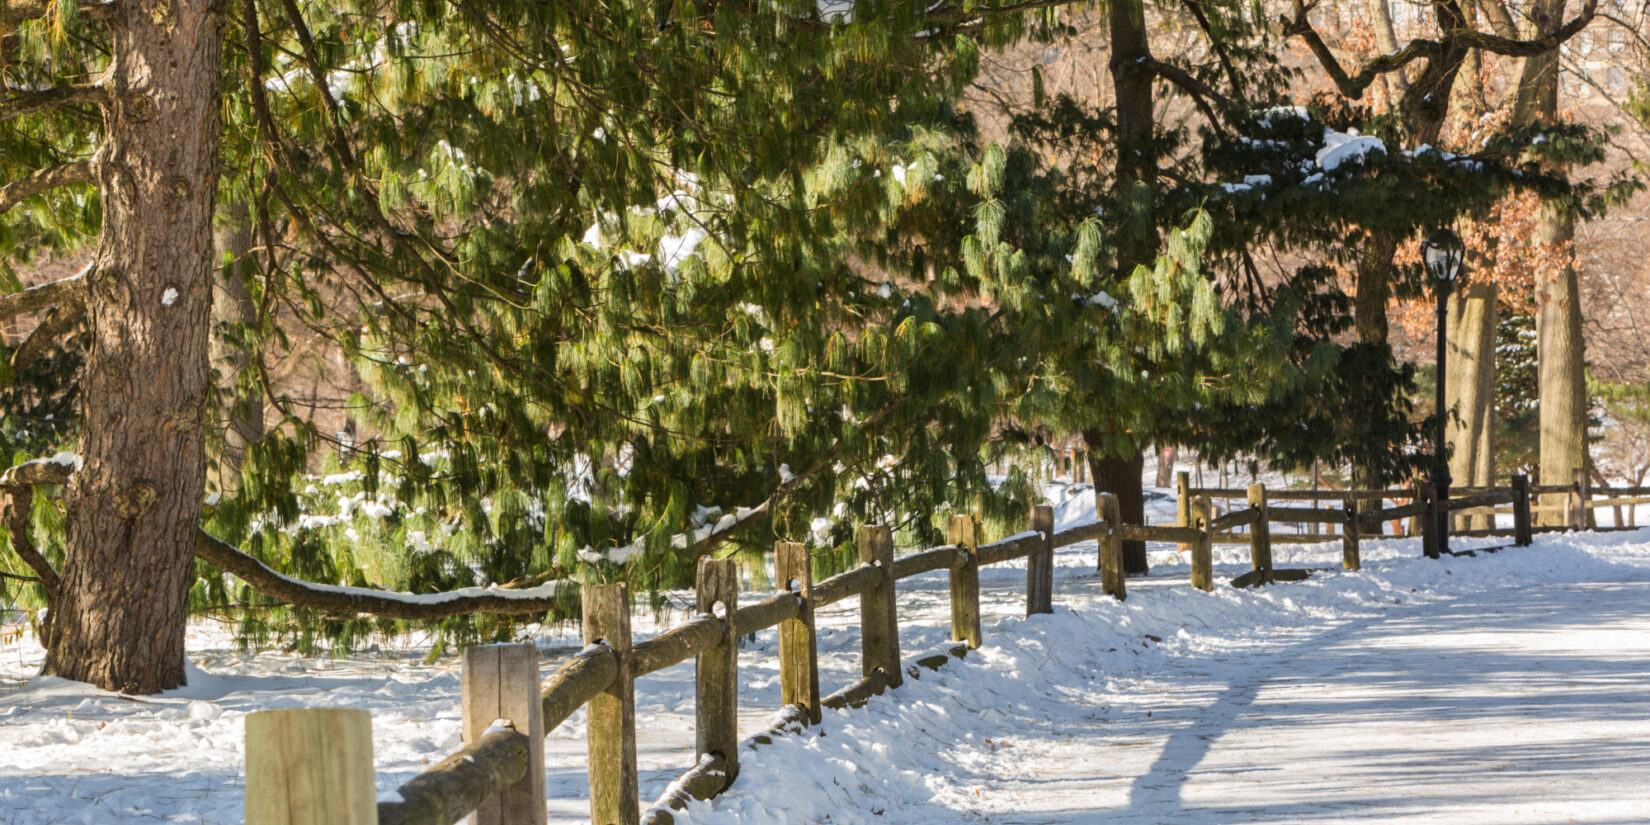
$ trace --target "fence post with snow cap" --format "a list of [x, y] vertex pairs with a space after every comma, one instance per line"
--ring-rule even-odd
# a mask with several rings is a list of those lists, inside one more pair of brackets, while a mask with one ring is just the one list
[[873, 584], [860, 595], [862, 634], [862, 676], [869, 677], [878, 669], [883, 670], [887, 686], [894, 687], [902, 683], [895, 593], [893, 573], [894, 547], [891, 529], [885, 526], [861, 526], [857, 535], [857, 547], [860, 562], [877, 571]]
[[721, 761], [724, 783], [731, 783], [738, 774], [737, 687], [737, 636], [734, 618], [736, 614], [739, 573], [737, 560], [705, 558], [699, 560], [697, 570], [697, 605], [699, 612], [723, 620], [723, 632], [720, 642], [714, 647], [698, 654], [695, 665], [696, 695], [696, 759], [702, 765], [707, 756]]
[[1041, 545], [1027, 557], [1027, 616], [1042, 613], [1052, 613], [1052, 598], [1054, 563], [1053, 556], [1054, 515], [1052, 505], [1032, 505], [1028, 529], [1041, 534]]
[[1119, 600], [1126, 599], [1126, 577], [1123, 563], [1121, 510], [1118, 498], [1113, 493], [1101, 493], [1096, 500], [1096, 506], [1106, 530], [1099, 540], [1099, 565], [1102, 576], [1102, 592]]
[[245, 716], [246, 761], [245, 800], [247, 825], [378, 825], [370, 715], [367, 710], [318, 708], [259, 711]]
[[1349, 495], [1343, 499], [1343, 567], [1347, 570], [1361, 570], [1360, 548], [1361, 532], [1359, 501], [1357, 496]]
[[479, 804], [469, 818], [470, 825], [543, 825], [546, 821], [542, 704], [539, 694], [539, 660], [534, 644], [473, 645], [464, 650], [461, 674], [462, 735], [465, 746], [474, 746], [494, 730], [512, 729], [527, 738], [527, 763], [520, 779]]
[[628, 586], [621, 584], [582, 585], [583, 633], [586, 644], [605, 643], [617, 657], [617, 674], [612, 684], [589, 700], [587, 707], [587, 750], [592, 825], [639, 825], [640, 809], [636, 751], [635, 713]]
[[778, 627], [782, 704], [802, 707], [810, 724], [817, 724], [821, 719], [820, 693], [816, 635], [813, 610], [811, 560], [806, 546], [800, 543], [780, 541], [775, 543], [775, 580], [781, 589], [798, 594], [800, 601], [797, 617], [781, 622]]
[[1270, 583], [1273, 579], [1273, 563], [1269, 524], [1269, 507], [1265, 486], [1255, 482], [1247, 487], [1247, 500], [1250, 506], [1257, 511], [1256, 519], [1250, 526], [1250, 542], [1252, 569], [1259, 572], [1261, 583]]
[[964, 562], [950, 569], [950, 594], [952, 637], [953, 641], [966, 641], [971, 649], [979, 648], [982, 640], [979, 596], [977, 519], [969, 515], [952, 515], [948, 523], [947, 537], [948, 542], [959, 547], [965, 557]]
[[1189, 515], [1192, 527], [1201, 532], [1191, 545], [1191, 568], [1190, 579], [1193, 587], [1206, 591], [1213, 590], [1212, 563], [1212, 536], [1209, 530], [1212, 513], [1212, 506], [1208, 496], [1198, 496], [1191, 503]]

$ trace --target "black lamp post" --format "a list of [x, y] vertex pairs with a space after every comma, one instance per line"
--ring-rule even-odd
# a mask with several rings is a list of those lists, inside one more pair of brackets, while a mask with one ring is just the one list
[[1435, 502], [1434, 541], [1430, 543], [1429, 557], [1437, 558], [1447, 551], [1450, 526], [1449, 503], [1449, 488], [1451, 481], [1447, 462], [1445, 389], [1446, 379], [1447, 298], [1454, 283], [1460, 275], [1464, 258], [1464, 245], [1460, 238], [1449, 229], [1441, 228], [1434, 231], [1422, 244], [1423, 259], [1429, 274], [1436, 280], [1437, 319], [1436, 408], [1438, 414], [1433, 475]]

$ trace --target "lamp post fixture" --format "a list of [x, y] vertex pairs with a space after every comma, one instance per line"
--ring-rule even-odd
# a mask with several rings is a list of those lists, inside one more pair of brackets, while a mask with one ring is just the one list
[[1437, 558], [1447, 551], [1450, 527], [1449, 500], [1450, 475], [1448, 466], [1446, 441], [1447, 415], [1445, 394], [1446, 378], [1447, 299], [1451, 289], [1461, 273], [1464, 259], [1464, 244], [1456, 234], [1446, 227], [1434, 231], [1422, 244], [1423, 260], [1430, 275], [1436, 281], [1437, 321], [1436, 378], [1436, 408], [1438, 416], [1434, 454], [1433, 483], [1435, 494], [1434, 503], [1434, 541], [1430, 543], [1429, 557]]

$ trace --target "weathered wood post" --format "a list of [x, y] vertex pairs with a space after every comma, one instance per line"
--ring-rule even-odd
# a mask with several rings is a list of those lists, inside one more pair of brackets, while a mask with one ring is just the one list
[[1054, 515], [1052, 505], [1033, 505], [1030, 512], [1029, 529], [1043, 534], [1037, 550], [1027, 557], [1027, 616], [1042, 613], [1052, 613], [1052, 591], [1054, 566], [1053, 551]]
[[1349, 494], [1343, 498], [1343, 567], [1348, 570], [1361, 570], [1360, 548], [1361, 532], [1359, 498]]
[[786, 705], [797, 705], [805, 710], [810, 724], [819, 724], [821, 713], [816, 634], [813, 614], [811, 562], [806, 546], [800, 543], [779, 541], [775, 545], [775, 580], [782, 589], [799, 594], [801, 607], [796, 618], [783, 621], [778, 627], [782, 701]]
[[[1176, 471], [1176, 485], [1177, 495], [1176, 502], [1177, 526], [1186, 527], [1193, 526], [1191, 509], [1190, 482], [1190, 471]], [[1186, 543], [1178, 543], [1178, 551], [1183, 554], [1191, 551], [1191, 545]]]
[[1572, 530], [1582, 530], [1596, 526], [1589, 503], [1591, 495], [1587, 475], [1584, 468], [1575, 468], [1572, 472], [1572, 482], [1568, 510], [1568, 524]]
[[1113, 493], [1102, 493], [1096, 498], [1098, 514], [1105, 526], [1105, 532], [1099, 542], [1099, 564], [1102, 575], [1102, 592], [1119, 600], [1126, 599], [1126, 576], [1123, 563], [1121, 510], [1119, 501]]
[[1437, 500], [1433, 485], [1429, 482], [1423, 482], [1417, 486], [1423, 507], [1425, 524], [1422, 534], [1422, 545], [1424, 557], [1437, 559], [1441, 556], [1440, 542], [1436, 530], [1431, 528], [1437, 524], [1436, 515]]
[[245, 716], [245, 816], [247, 825], [377, 825], [377, 813], [370, 715], [366, 710], [329, 708], [258, 711]]
[[947, 537], [948, 543], [958, 546], [967, 557], [962, 565], [953, 567], [950, 572], [950, 590], [952, 637], [955, 641], [966, 641], [970, 649], [978, 649], [982, 640], [978, 570], [978, 520], [971, 516], [953, 515], [948, 522]]
[[720, 758], [725, 766], [726, 782], [731, 783], [738, 775], [738, 763], [737, 634], [734, 619], [736, 614], [739, 574], [737, 560], [700, 557], [696, 571], [697, 612], [720, 618], [723, 623], [722, 638], [716, 646], [697, 655], [695, 665], [696, 699], [696, 763], [708, 754]]
[[607, 690], [591, 699], [587, 706], [587, 753], [592, 825], [639, 825], [640, 811], [636, 751], [635, 713], [631, 653], [632, 645], [627, 584], [582, 585], [583, 631], [585, 644], [605, 643], [614, 653], [619, 666], [615, 681]]
[[[1410, 515], [1408, 527], [1408, 533], [1410, 537], [1422, 536], [1426, 531], [1427, 520], [1425, 510]], [[1411, 486], [1413, 491], [1412, 504], [1419, 504], [1425, 501], [1423, 490], [1423, 482], [1418, 478], [1412, 480]]]
[[1076, 449], [1073, 453], [1073, 479], [1075, 483], [1080, 484], [1087, 483], [1087, 472], [1088, 468], [1087, 463], [1086, 452], [1080, 449]]
[[1511, 482], [1514, 493], [1513, 507], [1515, 546], [1529, 546], [1533, 543], [1531, 513], [1530, 487], [1527, 475], [1519, 474], [1513, 476]]
[[1269, 523], [1269, 505], [1264, 485], [1259, 483], [1249, 484], [1247, 491], [1247, 499], [1249, 506], [1257, 511], [1257, 519], [1250, 527], [1250, 544], [1253, 570], [1262, 571], [1261, 582], [1270, 584], [1273, 580], [1273, 562]]
[[539, 658], [534, 644], [473, 645], [463, 651], [461, 677], [462, 725], [463, 742], [468, 745], [480, 740], [497, 719], [509, 720], [517, 731], [528, 738], [528, 768], [522, 779], [481, 804], [468, 818], [469, 825], [542, 825], [547, 821], [542, 712]]
[[1212, 519], [1212, 505], [1207, 496], [1198, 496], [1192, 502], [1190, 516], [1191, 526], [1202, 532], [1192, 546], [1191, 557], [1191, 586], [1206, 591], [1213, 590], [1212, 563], [1212, 536], [1209, 530], [1209, 523]]
[[860, 596], [863, 657], [862, 674], [868, 677], [879, 668], [883, 670], [887, 685], [891, 688], [902, 684], [894, 581], [892, 575], [894, 548], [891, 529], [884, 526], [862, 526], [856, 535], [860, 563], [872, 565], [880, 571], [877, 583]]

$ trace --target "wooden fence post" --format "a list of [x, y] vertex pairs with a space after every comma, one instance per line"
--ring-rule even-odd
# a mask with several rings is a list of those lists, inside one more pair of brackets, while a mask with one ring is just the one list
[[1247, 500], [1249, 505], [1259, 513], [1257, 519], [1250, 527], [1250, 544], [1253, 570], [1262, 571], [1261, 579], [1262, 583], [1271, 583], [1273, 579], [1273, 562], [1269, 523], [1269, 505], [1264, 485], [1259, 483], [1249, 484], [1247, 491]]
[[1361, 569], [1360, 546], [1361, 532], [1359, 498], [1348, 494], [1343, 500], [1343, 568], [1356, 571]]
[[1198, 496], [1192, 501], [1190, 514], [1191, 526], [1200, 531], [1202, 535], [1192, 544], [1190, 581], [1193, 587], [1206, 591], [1213, 590], [1212, 565], [1212, 536], [1209, 531], [1208, 526], [1212, 516], [1212, 505], [1207, 496]]
[[1516, 546], [1530, 546], [1532, 542], [1530, 487], [1528, 477], [1522, 474], [1513, 475], [1511, 482], [1515, 495], [1513, 506], [1515, 541]]
[[[1189, 471], [1176, 471], [1176, 485], [1177, 495], [1176, 502], [1177, 526], [1186, 527], [1193, 526], [1191, 509], [1190, 484], [1190, 476]], [[1183, 554], [1189, 552], [1192, 546], [1186, 543], [1178, 543], [1178, 551]]]
[[856, 535], [860, 563], [873, 565], [881, 572], [877, 583], [860, 597], [862, 641], [862, 674], [869, 677], [878, 668], [882, 668], [888, 687], [896, 687], [902, 683], [894, 580], [892, 576], [894, 549], [891, 529], [884, 526], [862, 526]]
[[1575, 468], [1572, 472], [1572, 489], [1570, 493], [1570, 499], [1568, 525], [1574, 530], [1582, 530], [1596, 526], [1589, 503], [1591, 495], [1585, 468]]
[[469, 825], [543, 825], [547, 820], [543, 742], [544, 738], [538, 653], [533, 643], [470, 646], [464, 650], [461, 675], [462, 719], [463, 742], [468, 745], [480, 740], [495, 720], [506, 719], [513, 723], [515, 730], [528, 738], [528, 768], [522, 779], [481, 804], [468, 818]]
[[1087, 463], [1086, 452], [1080, 449], [1073, 451], [1073, 472], [1072, 472], [1074, 483], [1080, 484], [1087, 483], [1087, 472], [1088, 468]]
[[961, 567], [953, 567], [950, 572], [950, 588], [952, 639], [958, 641], [966, 641], [970, 649], [977, 649], [982, 641], [978, 571], [978, 520], [970, 516], [953, 515], [948, 522], [947, 541], [961, 548], [967, 556], [967, 560]]
[[1424, 557], [1436, 559], [1441, 557], [1441, 549], [1439, 545], [1439, 538], [1433, 526], [1437, 524], [1436, 515], [1437, 501], [1433, 485], [1429, 482], [1422, 482], [1418, 488], [1423, 506], [1423, 519], [1425, 524], [1422, 534], [1422, 545]]
[[1097, 498], [1098, 515], [1106, 526], [1106, 531], [1099, 541], [1099, 565], [1102, 575], [1102, 592], [1119, 600], [1126, 599], [1126, 578], [1123, 563], [1120, 502], [1113, 493], [1102, 493]]
[[697, 611], [722, 619], [724, 632], [718, 646], [697, 655], [695, 663], [696, 687], [696, 763], [708, 754], [720, 757], [725, 767], [726, 781], [730, 784], [738, 775], [738, 759], [737, 636], [735, 622], [739, 577], [737, 560], [700, 557], [696, 572]]
[[818, 724], [821, 719], [821, 711], [816, 637], [813, 613], [811, 563], [807, 548], [801, 543], [779, 541], [775, 545], [775, 580], [781, 589], [796, 593], [800, 596], [801, 606], [796, 618], [783, 621], [778, 628], [782, 699], [783, 704], [799, 706], [805, 710], [809, 724]]
[[1054, 516], [1052, 505], [1032, 505], [1028, 529], [1042, 533], [1043, 537], [1040, 548], [1027, 558], [1027, 616], [1042, 613], [1052, 613], [1052, 591], [1054, 566], [1053, 551]]
[[605, 643], [614, 653], [618, 663], [618, 671], [614, 684], [587, 704], [587, 753], [592, 825], [639, 825], [640, 809], [636, 754], [635, 716], [628, 589], [626, 584], [582, 585], [583, 631], [585, 644]]
[[248, 825], [377, 825], [377, 814], [370, 714], [366, 710], [329, 708], [258, 711], [245, 716], [245, 820]]
[[[1410, 516], [1408, 530], [1410, 537], [1423, 536], [1427, 530], [1426, 511], [1416, 513]], [[1423, 482], [1417, 478], [1412, 480], [1411, 486], [1413, 491], [1412, 504], [1419, 503], [1425, 501], [1423, 494]]]

